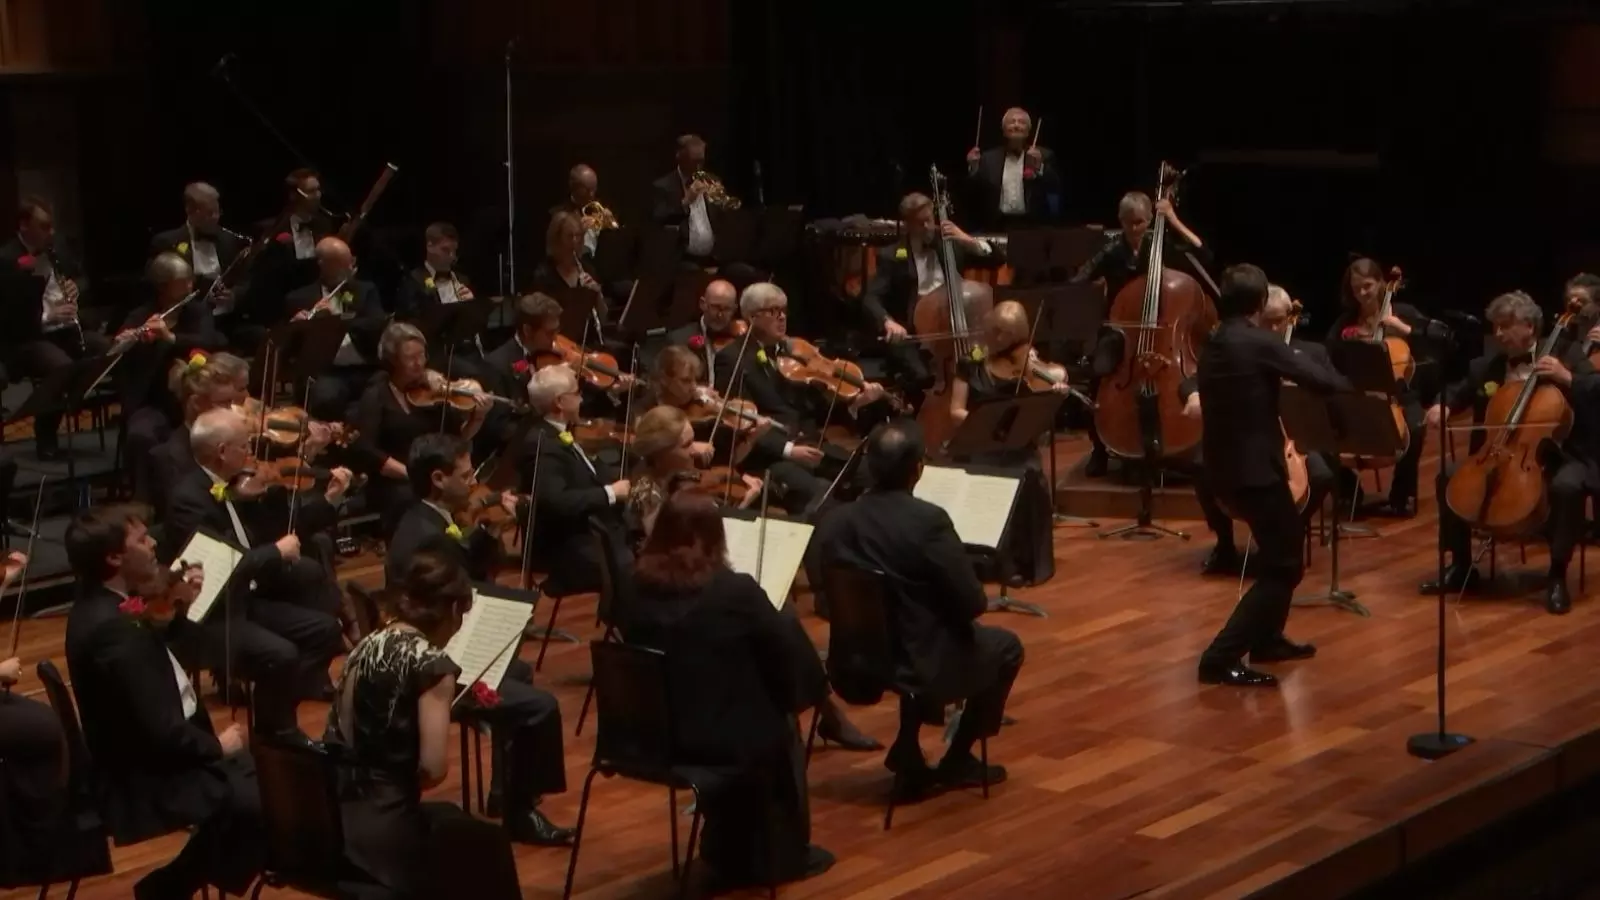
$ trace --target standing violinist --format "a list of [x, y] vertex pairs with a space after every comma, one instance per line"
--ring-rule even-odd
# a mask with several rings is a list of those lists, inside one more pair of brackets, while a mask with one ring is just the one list
[[878, 248], [875, 273], [862, 295], [863, 308], [888, 345], [888, 359], [896, 377], [906, 391], [916, 394], [928, 390], [935, 383], [919, 344], [907, 340], [914, 310], [920, 298], [944, 286], [945, 279], [939, 256], [941, 240], [948, 239], [957, 252], [956, 269], [962, 269], [968, 257], [989, 257], [993, 251], [987, 242], [973, 238], [948, 219], [941, 228], [937, 225], [933, 201], [926, 194], [911, 192], [902, 199], [899, 209], [904, 235], [904, 243]]
[[[1403, 339], [1416, 357], [1428, 319], [1410, 304], [1390, 301], [1388, 316], [1384, 315], [1385, 298], [1390, 291], [1383, 272], [1377, 261], [1363, 257], [1352, 261], [1345, 271], [1341, 284], [1342, 311], [1328, 332], [1328, 341], [1369, 341], [1381, 331], [1385, 335]], [[1400, 406], [1411, 438], [1405, 452], [1396, 459], [1387, 500], [1375, 512], [1404, 519], [1416, 515], [1413, 503], [1417, 498], [1419, 464], [1424, 442], [1422, 435], [1423, 411], [1420, 392], [1413, 382], [1397, 382], [1395, 400]], [[1360, 490], [1357, 472], [1341, 469], [1342, 494], [1359, 495]]]
[[155, 234], [151, 244], [151, 256], [170, 251], [177, 254], [192, 266], [198, 289], [211, 300], [219, 320], [230, 322], [235, 298], [232, 289], [223, 284], [211, 292], [214, 283], [248, 244], [242, 237], [222, 227], [220, 223], [220, 195], [216, 188], [207, 183], [197, 182], [185, 186], [183, 193], [185, 222], [181, 227]]
[[968, 177], [985, 221], [991, 229], [998, 231], [1042, 221], [1057, 214], [1062, 184], [1056, 157], [1052, 150], [1028, 144], [1034, 126], [1027, 111], [1020, 108], [1010, 108], [1004, 114], [1002, 120], [1003, 145], [986, 151], [974, 146], [966, 156]]
[[1223, 272], [1217, 310], [1221, 321], [1198, 357], [1198, 388], [1205, 398], [1202, 444], [1209, 482], [1218, 499], [1250, 528], [1259, 549], [1255, 557], [1257, 580], [1242, 596], [1229, 619], [1202, 655], [1198, 669], [1200, 683], [1266, 687], [1277, 683], [1273, 675], [1245, 666], [1246, 654], [1254, 664], [1310, 658], [1316, 648], [1289, 640], [1284, 632], [1295, 588], [1303, 577], [1302, 521], [1288, 484], [1279, 403], [1281, 383], [1287, 379], [1308, 390], [1325, 393], [1351, 389], [1346, 378], [1297, 354], [1277, 335], [1262, 327], [1262, 310], [1269, 290], [1265, 273], [1253, 265], [1235, 265]]
[[743, 334], [745, 326], [738, 318], [737, 291], [732, 283], [723, 279], [714, 279], [707, 284], [699, 300], [700, 317], [695, 321], [671, 330], [666, 335], [665, 345], [686, 346], [702, 358], [702, 381], [709, 384], [716, 382], [715, 359], [719, 349]]
[[315, 250], [318, 269], [317, 280], [288, 294], [284, 301], [293, 320], [304, 320], [325, 315], [337, 316], [345, 321], [347, 331], [329, 367], [316, 376], [310, 389], [307, 410], [316, 418], [327, 421], [350, 421], [353, 403], [365, 388], [374, 371], [379, 339], [389, 318], [375, 285], [357, 277], [354, 257], [348, 245], [337, 237], [328, 237], [318, 242]]
[[[1209, 253], [1200, 237], [1179, 218], [1175, 206], [1167, 198], [1154, 202], [1144, 192], [1132, 191], [1122, 197], [1117, 208], [1120, 230], [1108, 232], [1101, 248], [1073, 277], [1074, 284], [1103, 279], [1106, 286], [1106, 312], [1124, 286], [1148, 271], [1153, 243], [1146, 239], [1158, 214], [1166, 220], [1166, 246], [1163, 254], [1164, 266], [1181, 270], [1193, 276], [1210, 264]], [[1104, 325], [1097, 340], [1092, 362], [1093, 381], [1090, 386], [1090, 395], [1097, 393], [1099, 381], [1115, 372], [1123, 360], [1125, 341], [1122, 333]], [[1089, 477], [1100, 477], [1107, 473], [1108, 455], [1091, 421], [1089, 432], [1093, 447], [1085, 472]]]
[[[1036, 355], [1029, 341], [1031, 324], [1025, 308], [1018, 301], [1004, 301], [993, 307], [982, 323], [982, 344], [972, 358], [958, 361], [950, 398], [950, 412], [953, 428], [966, 420], [970, 406], [986, 401], [1009, 398], [1028, 390], [1025, 378], [1016, 378]], [[1001, 552], [1001, 581], [1016, 584], [1039, 584], [1052, 578], [1055, 571], [1053, 552], [1053, 503], [1036, 446], [1030, 446], [1017, 451], [1002, 451], [956, 461], [1020, 469], [1021, 485], [1016, 508], [1005, 533]], [[1068, 386], [1064, 380], [1049, 388], [1065, 395]]]
[[[1572, 341], [1562, 355], [1533, 359], [1543, 318], [1542, 310], [1526, 293], [1514, 292], [1496, 297], [1485, 311], [1500, 349], [1471, 361], [1464, 379], [1446, 388], [1441, 401], [1426, 411], [1425, 420], [1427, 427], [1441, 426], [1446, 417], [1472, 408], [1475, 423], [1482, 423], [1491, 399], [1498, 390], [1518, 391], [1529, 377], [1538, 377], [1566, 393], [1574, 411], [1574, 425], [1571, 434], [1560, 445], [1547, 441], [1541, 446], [1540, 463], [1544, 471], [1549, 505], [1548, 532], [1550, 559], [1546, 597], [1546, 610], [1558, 615], [1570, 612], [1571, 600], [1566, 583], [1566, 569], [1584, 530], [1584, 506], [1587, 496], [1600, 492], [1600, 441], [1596, 438], [1593, 368]], [[1471, 528], [1444, 500], [1454, 466], [1438, 475], [1440, 544], [1452, 557], [1442, 584], [1432, 578], [1418, 588], [1424, 594], [1470, 590], [1478, 578], [1471, 561]], [[1469, 452], [1476, 452], [1485, 440], [1483, 432], [1473, 432]], [[1575, 390], [1575, 380], [1581, 383], [1582, 391]], [[1412, 438], [1418, 442], [1420, 429]]]
[[471, 441], [482, 427], [493, 402], [485, 393], [471, 399], [470, 409], [463, 411], [442, 398], [443, 376], [427, 368], [427, 341], [417, 326], [394, 322], [385, 329], [378, 345], [378, 355], [385, 377], [374, 379], [362, 395], [354, 422], [357, 431], [356, 450], [371, 477], [367, 487], [371, 508], [382, 516], [386, 531], [413, 500], [405, 461], [414, 440], [427, 433], [446, 433]]

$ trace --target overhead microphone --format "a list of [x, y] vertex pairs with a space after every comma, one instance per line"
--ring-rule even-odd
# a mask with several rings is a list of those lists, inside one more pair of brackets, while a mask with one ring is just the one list
[[210, 74], [213, 77], [226, 77], [228, 64], [237, 58], [235, 53], [230, 52], [224, 54], [211, 69]]

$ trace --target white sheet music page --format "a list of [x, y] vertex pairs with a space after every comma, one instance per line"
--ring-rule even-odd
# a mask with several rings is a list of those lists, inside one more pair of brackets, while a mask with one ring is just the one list
[[768, 518], [763, 539], [760, 519], [753, 521], [730, 517], [724, 519], [728, 548], [728, 562], [732, 570], [758, 579], [774, 608], [781, 610], [787, 600], [814, 530], [810, 524]]
[[968, 545], [994, 548], [1000, 543], [1020, 484], [1020, 479], [991, 475], [970, 474], [958, 467], [926, 467], [914, 491], [914, 496], [940, 507], [949, 515], [962, 542]]
[[[473, 605], [463, 620], [461, 627], [446, 646], [445, 651], [461, 670], [463, 680], [482, 673], [478, 680], [497, 690], [515, 653], [515, 647], [505, 649], [525, 628], [532, 615], [532, 604], [485, 595], [475, 591]], [[463, 681], [462, 687], [471, 687]]]
[[191, 538], [170, 569], [175, 572], [180, 571], [184, 563], [202, 568], [203, 584], [198, 596], [188, 607], [186, 615], [191, 622], [200, 623], [204, 620], [219, 597], [242, 559], [243, 553], [229, 545], [197, 531]]

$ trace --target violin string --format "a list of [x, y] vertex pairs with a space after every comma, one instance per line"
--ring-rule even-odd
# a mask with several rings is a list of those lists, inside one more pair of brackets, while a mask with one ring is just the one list
[[22, 617], [28, 586], [28, 577], [37, 537], [47, 477], [42, 475], [37, 490], [32, 522], [29, 534], [26, 555], [30, 565], [25, 565], [20, 576], [19, 592], [15, 600], [10, 645], [6, 658], [17, 657], [20, 640]]

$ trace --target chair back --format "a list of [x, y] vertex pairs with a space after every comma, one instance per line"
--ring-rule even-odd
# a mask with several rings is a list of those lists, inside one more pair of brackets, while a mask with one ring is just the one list
[[69, 770], [68, 786], [72, 797], [79, 799], [92, 798], [94, 791], [92, 762], [71, 692], [52, 660], [41, 660], [36, 667], [36, 672], [45, 689], [49, 703], [59, 719], [68, 754]]
[[335, 889], [346, 870], [341, 810], [339, 805], [337, 762], [328, 750], [320, 746], [287, 746], [264, 740], [252, 748], [259, 785], [265, 829], [266, 871], [285, 884], [303, 887], [314, 893]]
[[667, 684], [666, 655], [658, 650], [629, 644], [599, 641], [590, 643], [598, 725], [595, 754], [595, 763], [634, 769], [667, 769], [672, 762], [673, 724]]
[[624, 622], [618, 616], [625, 616], [631, 595], [632, 574], [621, 565], [615, 539], [611, 533], [598, 518], [590, 516], [587, 524], [599, 551], [601, 577], [597, 612], [599, 620], [606, 625], [620, 628]]
[[895, 667], [887, 609], [887, 580], [883, 572], [836, 565], [827, 567], [823, 574], [825, 592], [830, 602], [830, 628], [828, 657], [826, 663], [829, 680], [838, 696], [853, 705], [870, 705], [878, 702], [893, 683]]

